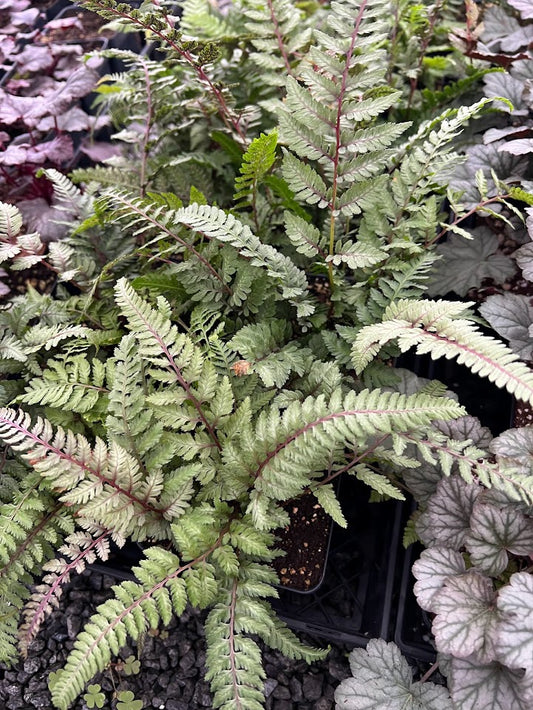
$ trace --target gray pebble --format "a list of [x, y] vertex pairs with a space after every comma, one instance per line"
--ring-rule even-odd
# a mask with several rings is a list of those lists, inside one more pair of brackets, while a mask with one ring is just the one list
[[276, 699], [287, 699], [287, 700], [291, 698], [291, 694], [289, 689], [288, 688], [284, 686], [278, 685], [276, 689], [274, 690], [273, 695]]
[[38, 672], [40, 668], [41, 664], [39, 657], [29, 657], [24, 661], [23, 665], [24, 673], [31, 676]]
[[291, 698], [295, 703], [303, 700], [302, 684], [296, 677], [292, 677], [289, 681], [289, 687], [291, 694]]
[[264, 693], [266, 698], [267, 698], [271, 695], [278, 685], [278, 681], [272, 678], [267, 678], [264, 683]]
[[314, 674], [306, 674], [303, 679], [303, 695], [305, 700], [317, 700], [322, 697], [322, 677]]

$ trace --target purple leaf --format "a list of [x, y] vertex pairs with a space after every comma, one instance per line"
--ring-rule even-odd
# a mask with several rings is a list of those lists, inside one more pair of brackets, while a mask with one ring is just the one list
[[7, 10], [13, 12], [19, 12], [24, 10], [30, 6], [30, 0], [0, 0], [0, 10]]
[[17, 165], [21, 165], [28, 162], [28, 150], [32, 147], [28, 144], [15, 145], [11, 144], [4, 151], [0, 152], [0, 164], [9, 167]]
[[45, 72], [53, 66], [54, 62], [54, 58], [48, 46], [38, 46], [29, 44], [15, 58], [16, 64], [24, 69], [24, 73], [31, 72]]
[[37, 125], [38, 130], [45, 132], [55, 129], [56, 125], [59, 130], [69, 132], [83, 131], [90, 129], [94, 122], [94, 118], [85, 113], [80, 107], [75, 106], [64, 113], [60, 115], [54, 120], [54, 116], [46, 116]]
[[68, 17], [64, 17], [55, 19], [50, 21], [46, 24], [45, 31], [55, 30], [60, 29], [66, 29], [71, 27], [75, 27], [83, 29], [83, 25], [77, 16], [72, 16]]
[[69, 216], [65, 209], [49, 205], [47, 201], [43, 198], [37, 198], [33, 200], [26, 200], [22, 201], [17, 205], [24, 218], [24, 223], [28, 231], [34, 231], [39, 233], [42, 241], [47, 242], [59, 240], [65, 236], [69, 230], [69, 226], [65, 224], [59, 224], [59, 222], [68, 222]]
[[39, 10], [36, 8], [30, 8], [32, 7], [19, 11], [11, 12], [10, 19], [12, 26], [18, 28], [24, 26], [32, 27], [34, 25], [35, 21], [39, 15]]
[[[97, 72], [84, 66], [80, 66], [76, 71], [70, 75], [66, 82], [62, 83], [59, 88], [43, 97], [42, 101], [47, 104], [47, 112], [38, 114], [40, 118], [47, 113], [53, 116], [57, 116], [63, 113], [71, 106], [72, 102], [87, 95], [94, 87], [98, 80], [98, 76]], [[41, 107], [37, 107], [37, 111], [42, 111]]]
[[94, 162], [103, 162], [109, 158], [120, 154], [120, 149], [118, 146], [114, 146], [106, 142], [90, 141], [90, 138], [85, 138], [80, 147], [80, 150]]
[[32, 156], [38, 159], [30, 162], [37, 162], [41, 164], [48, 160], [53, 163], [60, 163], [71, 159], [73, 155], [73, 145], [71, 137], [62, 133], [50, 141], [43, 142], [35, 146]]
[[[34, 112], [33, 118], [41, 118], [46, 112], [46, 108], [40, 97], [31, 97], [13, 96], [0, 89], [0, 123], [7, 125], [11, 125], [19, 121], [23, 121], [27, 126], [34, 126], [36, 122], [27, 120], [30, 112]], [[40, 109], [44, 113], [39, 113]]]

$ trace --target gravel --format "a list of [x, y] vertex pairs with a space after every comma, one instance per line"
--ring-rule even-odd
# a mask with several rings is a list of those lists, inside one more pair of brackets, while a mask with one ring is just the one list
[[[167, 710], [202, 710], [213, 706], [208, 684], [203, 680], [205, 657], [205, 643], [202, 623], [203, 613], [189, 608], [179, 620], [174, 620], [163, 632], [146, 635], [140, 649], [141, 673], [129, 676], [115, 664], [91, 681], [99, 683], [106, 695], [105, 708], [109, 709], [116, 690], [131, 690], [144, 704], [144, 710], [155, 708]], [[28, 657], [9, 669], [0, 664], [0, 708], [7, 710], [28, 710], [52, 707], [47, 686], [48, 673], [61, 668], [78, 632], [97, 606], [112, 595], [110, 588], [117, 580], [95, 572], [86, 572], [76, 578], [65, 590], [59, 607], [44, 623], [40, 633], [31, 646]], [[276, 651], [264, 649], [263, 658], [267, 677], [265, 682], [266, 710], [331, 710], [334, 706], [334, 691], [341, 680], [349, 675], [346, 647], [333, 646], [327, 660], [309, 665], [302, 661], [289, 660]], [[122, 649], [121, 658], [125, 660], [131, 655], [137, 657], [138, 648], [133, 644]], [[76, 710], [87, 710], [82, 696], [72, 707]], [[322, 646], [320, 639], [304, 638], [307, 643]]]

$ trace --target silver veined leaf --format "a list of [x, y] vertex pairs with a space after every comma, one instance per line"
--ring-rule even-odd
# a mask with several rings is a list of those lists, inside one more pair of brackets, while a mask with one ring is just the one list
[[506, 293], [489, 296], [479, 309], [481, 315], [485, 318], [498, 334], [509, 341], [509, 347], [523, 359], [528, 360], [533, 359], [533, 339], [529, 334], [529, 328], [533, 321], [533, 307], [530, 302], [530, 298], [524, 295]]
[[517, 555], [533, 555], [533, 521], [522, 514], [514, 507], [500, 508], [478, 500], [474, 506], [470, 521], [471, 531], [465, 541], [473, 563], [488, 575], [497, 576], [505, 570], [508, 564], [508, 552]]
[[499, 660], [510, 668], [523, 668], [533, 672], [533, 576], [525, 571], [511, 575], [510, 583], [499, 590], [497, 601], [497, 608], [500, 613], [500, 622], [498, 627], [497, 650]]
[[448, 677], [449, 686], [455, 708], [462, 710], [530, 710], [533, 705], [533, 697], [531, 691], [533, 684], [525, 679], [523, 671], [513, 671], [495, 662], [487, 664], [480, 664], [474, 660], [453, 658], [451, 664], [451, 671]]
[[533, 469], [533, 429], [530, 427], [522, 427], [507, 430], [493, 440], [490, 446], [490, 451], [496, 455], [498, 459], [513, 468], [517, 468], [519, 472], [530, 476]]
[[495, 659], [495, 639], [497, 616], [494, 607], [495, 594], [492, 580], [470, 569], [466, 574], [449, 577], [445, 582], [443, 587], [435, 596], [431, 605], [436, 614], [432, 628], [439, 651], [461, 658], [467, 658], [473, 656], [482, 663], [487, 663]]
[[414, 586], [414, 590], [419, 606], [428, 611], [434, 611], [434, 600], [448, 578], [464, 574], [466, 568], [463, 556], [457, 551], [444, 547], [433, 547], [422, 552], [420, 558], [413, 565], [412, 572], [417, 581]]
[[490, 277], [495, 278], [500, 282], [513, 275], [515, 271], [514, 263], [510, 257], [497, 252], [499, 244], [497, 236], [484, 228], [479, 228], [472, 231], [473, 240], [466, 240], [462, 237], [454, 234], [449, 235], [448, 239], [444, 244], [437, 246], [437, 253], [442, 257], [433, 267], [431, 271], [428, 293], [432, 295], [444, 295], [450, 290], [464, 297], [470, 288], [480, 286], [483, 280]]
[[452, 710], [452, 705], [446, 688], [430, 683], [413, 682], [413, 673], [408, 663], [395, 644], [386, 642], [381, 639], [374, 639], [369, 641], [366, 649], [354, 649], [350, 654], [349, 660], [353, 677], [342, 681], [335, 693], [336, 708], [348, 710]]
[[481, 448], [487, 448], [492, 440], [492, 435], [489, 429], [481, 425], [480, 421], [474, 416], [467, 415], [452, 421], [446, 421], [438, 422], [438, 429], [448, 437], [460, 441], [469, 440], [475, 445]]
[[418, 468], [412, 469], [406, 469], [402, 474], [403, 479], [409, 491], [414, 497], [418, 503], [422, 504], [426, 503], [435, 492], [438, 483], [442, 477], [442, 473], [437, 463], [434, 465], [423, 462]]
[[[514, 254], [517, 264], [522, 271], [523, 276], [530, 281], [533, 281], [533, 243], [528, 243], [517, 250]], [[533, 235], [533, 218], [531, 215], [526, 221], [531, 235]], [[533, 208], [528, 210], [533, 216]]]
[[470, 529], [470, 518], [474, 503], [481, 490], [478, 485], [467, 483], [457, 475], [453, 475], [448, 478], [442, 479], [437, 486], [437, 491], [429, 501], [426, 512], [433, 536], [437, 544], [453, 548], [458, 550], [463, 546], [465, 538]]

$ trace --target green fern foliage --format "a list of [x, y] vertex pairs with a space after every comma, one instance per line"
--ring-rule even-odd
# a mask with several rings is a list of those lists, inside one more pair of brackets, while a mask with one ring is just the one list
[[0, 554], [0, 616], [5, 623], [0, 624], [0, 657], [2, 661], [10, 663], [17, 658], [19, 611], [30, 596], [28, 585], [41, 574], [42, 565], [55, 557], [56, 551], [66, 536], [74, 530], [74, 523], [72, 514], [56, 503], [50, 495], [45, 496], [38, 494], [38, 483], [33, 476], [24, 482], [22, 492], [15, 494], [11, 503], [5, 503], [0, 506], [0, 531], [3, 542]]
[[91, 364], [84, 355], [75, 355], [67, 359], [56, 359], [48, 361], [47, 368], [43, 373], [42, 377], [35, 377], [29, 382], [24, 393], [18, 397], [18, 401], [33, 405], [39, 404], [82, 414], [92, 409], [96, 404], [102, 394], [107, 392], [105, 385], [105, 366], [96, 358]]
[[270, 170], [276, 158], [277, 133], [273, 132], [269, 134], [264, 134], [253, 140], [243, 157], [239, 175], [235, 181], [235, 190], [234, 199], [238, 208], [246, 205], [251, 205], [254, 209], [257, 199], [258, 186]]

